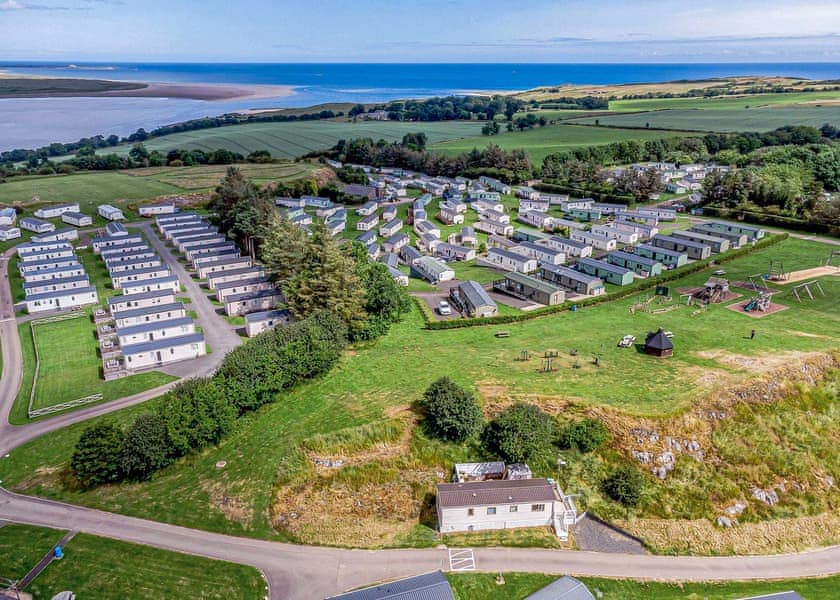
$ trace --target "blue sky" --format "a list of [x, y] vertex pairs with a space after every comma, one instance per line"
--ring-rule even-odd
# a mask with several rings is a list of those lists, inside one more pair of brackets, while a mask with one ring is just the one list
[[0, 60], [134, 61], [414, 62], [757, 62], [840, 61], [840, 0], [774, 0], [638, 1], [594, 0], [505, 0], [412, 0], [307, 0], [299, 3], [286, 0], [143, 0], [0, 0]]

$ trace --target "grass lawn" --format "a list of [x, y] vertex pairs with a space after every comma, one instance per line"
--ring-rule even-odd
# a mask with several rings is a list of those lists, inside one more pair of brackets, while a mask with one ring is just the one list
[[[265, 596], [265, 583], [259, 571], [251, 567], [152, 548], [84, 534], [78, 534], [64, 547], [65, 559], [51, 563], [26, 590], [37, 599], [47, 599], [64, 590], [72, 590], [79, 598], [120, 599], [128, 597], [168, 598], [173, 599], [186, 597], [255, 600]], [[0, 528], [0, 578], [20, 579], [63, 537], [64, 532], [46, 528], [11, 524]]]
[[[585, 128], [572, 125], [560, 124], [518, 132], [504, 132], [494, 136], [477, 136], [431, 144], [429, 149], [451, 155], [468, 152], [475, 148], [484, 148], [492, 142], [505, 150], [521, 149], [527, 152], [533, 165], [539, 165], [547, 155], [564, 150], [585, 146], [601, 145], [619, 141], [659, 139], [678, 136], [695, 135], [690, 133], [634, 130], [624, 130], [616, 128]], [[600, 122], [605, 123], [610, 119], [623, 117], [604, 117]], [[590, 117], [585, 122], [595, 119]]]
[[[284, 395], [279, 401], [242, 420], [239, 426], [220, 446], [176, 462], [147, 483], [112, 486], [83, 492], [63, 486], [60, 474], [80, 433], [89, 423], [75, 425], [23, 446], [0, 464], [0, 478], [12, 489], [118, 512], [204, 529], [277, 539], [288, 539], [274, 530], [269, 519], [279, 486], [340, 485], [352, 491], [380, 482], [399, 481], [401, 468], [415, 469], [425, 478], [407, 492], [411, 502], [421, 502], [429, 481], [448, 470], [452, 461], [482, 458], [478, 449], [436, 444], [415, 432], [389, 451], [366, 458], [354, 470], [318, 475], [300, 444], [312, 436], [411, 413], [409, 407], [433, 380], [445, 374], [476, 391], [488, 410], [517, 398], [529, 398], [577, 412], [595, 409], [634, 422], [679, 414], [721, 384], [745, 379], [757, 373], [751, 365], [784, 352], [823, 352], [835, 348], [840, 332], [840, 314], [835, 310], [840, 291], [840, 279], [822, 278], [827, 297], [799, 304], [785, 292], [776, 300], [791, 307], [757, 321], [719, 305], [696, 317], [685, 307], [660, 315], [628, 312], [638, 296], [521, 323], [443, 331], [426, 331], [416, 308], [380, 342], [348, 352], [333, 371]], [[816, 266], [824, 260], [828, 247], [813, 242], [791, 239], [725, 265], [732, 280], [767, 269], [771, 258], [783, 257], [788, 271]], [[629, 332], [640, 338], [660, 326], [675, 332], [675, 356], [664, 362], [615, 345], [620, 337]], [[559, 350], [555, 373], [541, 374], [542, 360], [518, 361], [522, 349], [537, 356], [549, 348]], [[134, 415], [154, 410], [154, 401], [106, 416], [108, 420], [126, 424]], [[712, 273], [712, 268], [669, 285], [675, 287], [700, 285]], [[492, 335], [500, 328], [510, 331], [510, 338], [498, 339]], [[747, 339], [751, 327], [760, 330], [756, 340]], [[600, 368], [591, 364], [590, 357], [600, 353]], [[317, 490], [300, 489], [289, 492], [316, 495]], [[214, 468], [217, 460], [227, 460], [224, 471]], [[573, 347], [581, 352], [577, 360], [568, 354]], [[405, 536], [404, 522], [394, 529]], [[656, 497], [652, 496], [650, 510], [653, 515]]]
[[[809, 105], [792, 107], [780, 106], [742, 108], [696, 109], [673, 109], [627, 114], [617, 114], [597, 118], [600, 124], [618, 128], [623, 127], [633, 127], [644, 128], [648, 126], [661, 129], [725, 132], [750, 131], [769, 131], [787, 125], [806, 125], [818, 127], [826, 123], [840, 125], [840, 104], [820, 107]], [[588, 117], [572, 121], [572, 123], [594, 124], [596, 119]], [[667, 134], [660, 130], [659, 136]]]
[[[582, 581], [596, 597], [605, 600], [635, 600], [643, 598], [647, 600], [735, 600], [741, 598], [791, 590], [795, 590], [807, 600], [817, 600], [834, 597], [840, 584], [840, 577], [773, 581], [707, 583], [686, 583], [678, 584], [580, 577]], [[555, 580], [558, 576], [541, 574], [519, 573], [504, 573], [505, 585], [497, 585], [495, 574], [479, 573], [447, 573], [457, 600], [521, 600]]]
[[[430, 143], [450, 139], [478, 135], [484, 123], [477, 121], [414, 122], [375, 121], [356, 122], [325, 120], [320, 121], [256, 123], [178, 133], [148, 140], [144, 143], [149, 151], [156, 150], [165, 152], [174, 148], [212, 150], [223, 148], [244, 155], [256, 150], [268, 150], [274, 158], [292, 159], [319, 150], [326, 150], [333, 146], [341, 139], [350, 139], [358, 137], [369, 137], [375, 140], [399, 141], [406, 133], [425, 132]], [[107, 150], [125, 154], [132, 148], [130, 143]]]

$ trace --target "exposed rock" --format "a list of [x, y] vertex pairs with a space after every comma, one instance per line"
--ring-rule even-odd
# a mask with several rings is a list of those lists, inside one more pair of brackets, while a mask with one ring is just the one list
[[735, 502], [732, 506], [726, 507], [724, 510], [727, 514], [734, 517], [738, 515], [746, 509], [747, 505], [743, 503], [739, 502]]
[[753, 498], [770, 506], [773, 506], [779, 502], [779, 497], [775, 490], [764, 490], [760, 488], [753, 488], [752, 493]]
[[718, 516], [717, 521], [717, 525], [721, 527], [730, 528], [734, 525], [732, 521], [729, 517], [723, 516]]

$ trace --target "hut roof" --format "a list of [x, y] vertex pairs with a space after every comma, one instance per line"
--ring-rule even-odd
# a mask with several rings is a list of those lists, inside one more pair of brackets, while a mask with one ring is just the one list
[[645, 345], [646, 348], [650, 348], [656, 350], [673, 350], [673, 345], [670, 339], [665, 334], [663, 329], [659, 327], [658, 331], [649, 333], [646, 338]]

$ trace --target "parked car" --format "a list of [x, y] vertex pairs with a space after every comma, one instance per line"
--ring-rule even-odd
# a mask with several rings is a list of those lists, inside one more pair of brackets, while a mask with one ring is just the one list
[[443, 300], [439, 302], [438, 309], [439, 314], [443, 316], [448, 316], [452, 314], [452, 310], [450, 305], [447, 301]]

